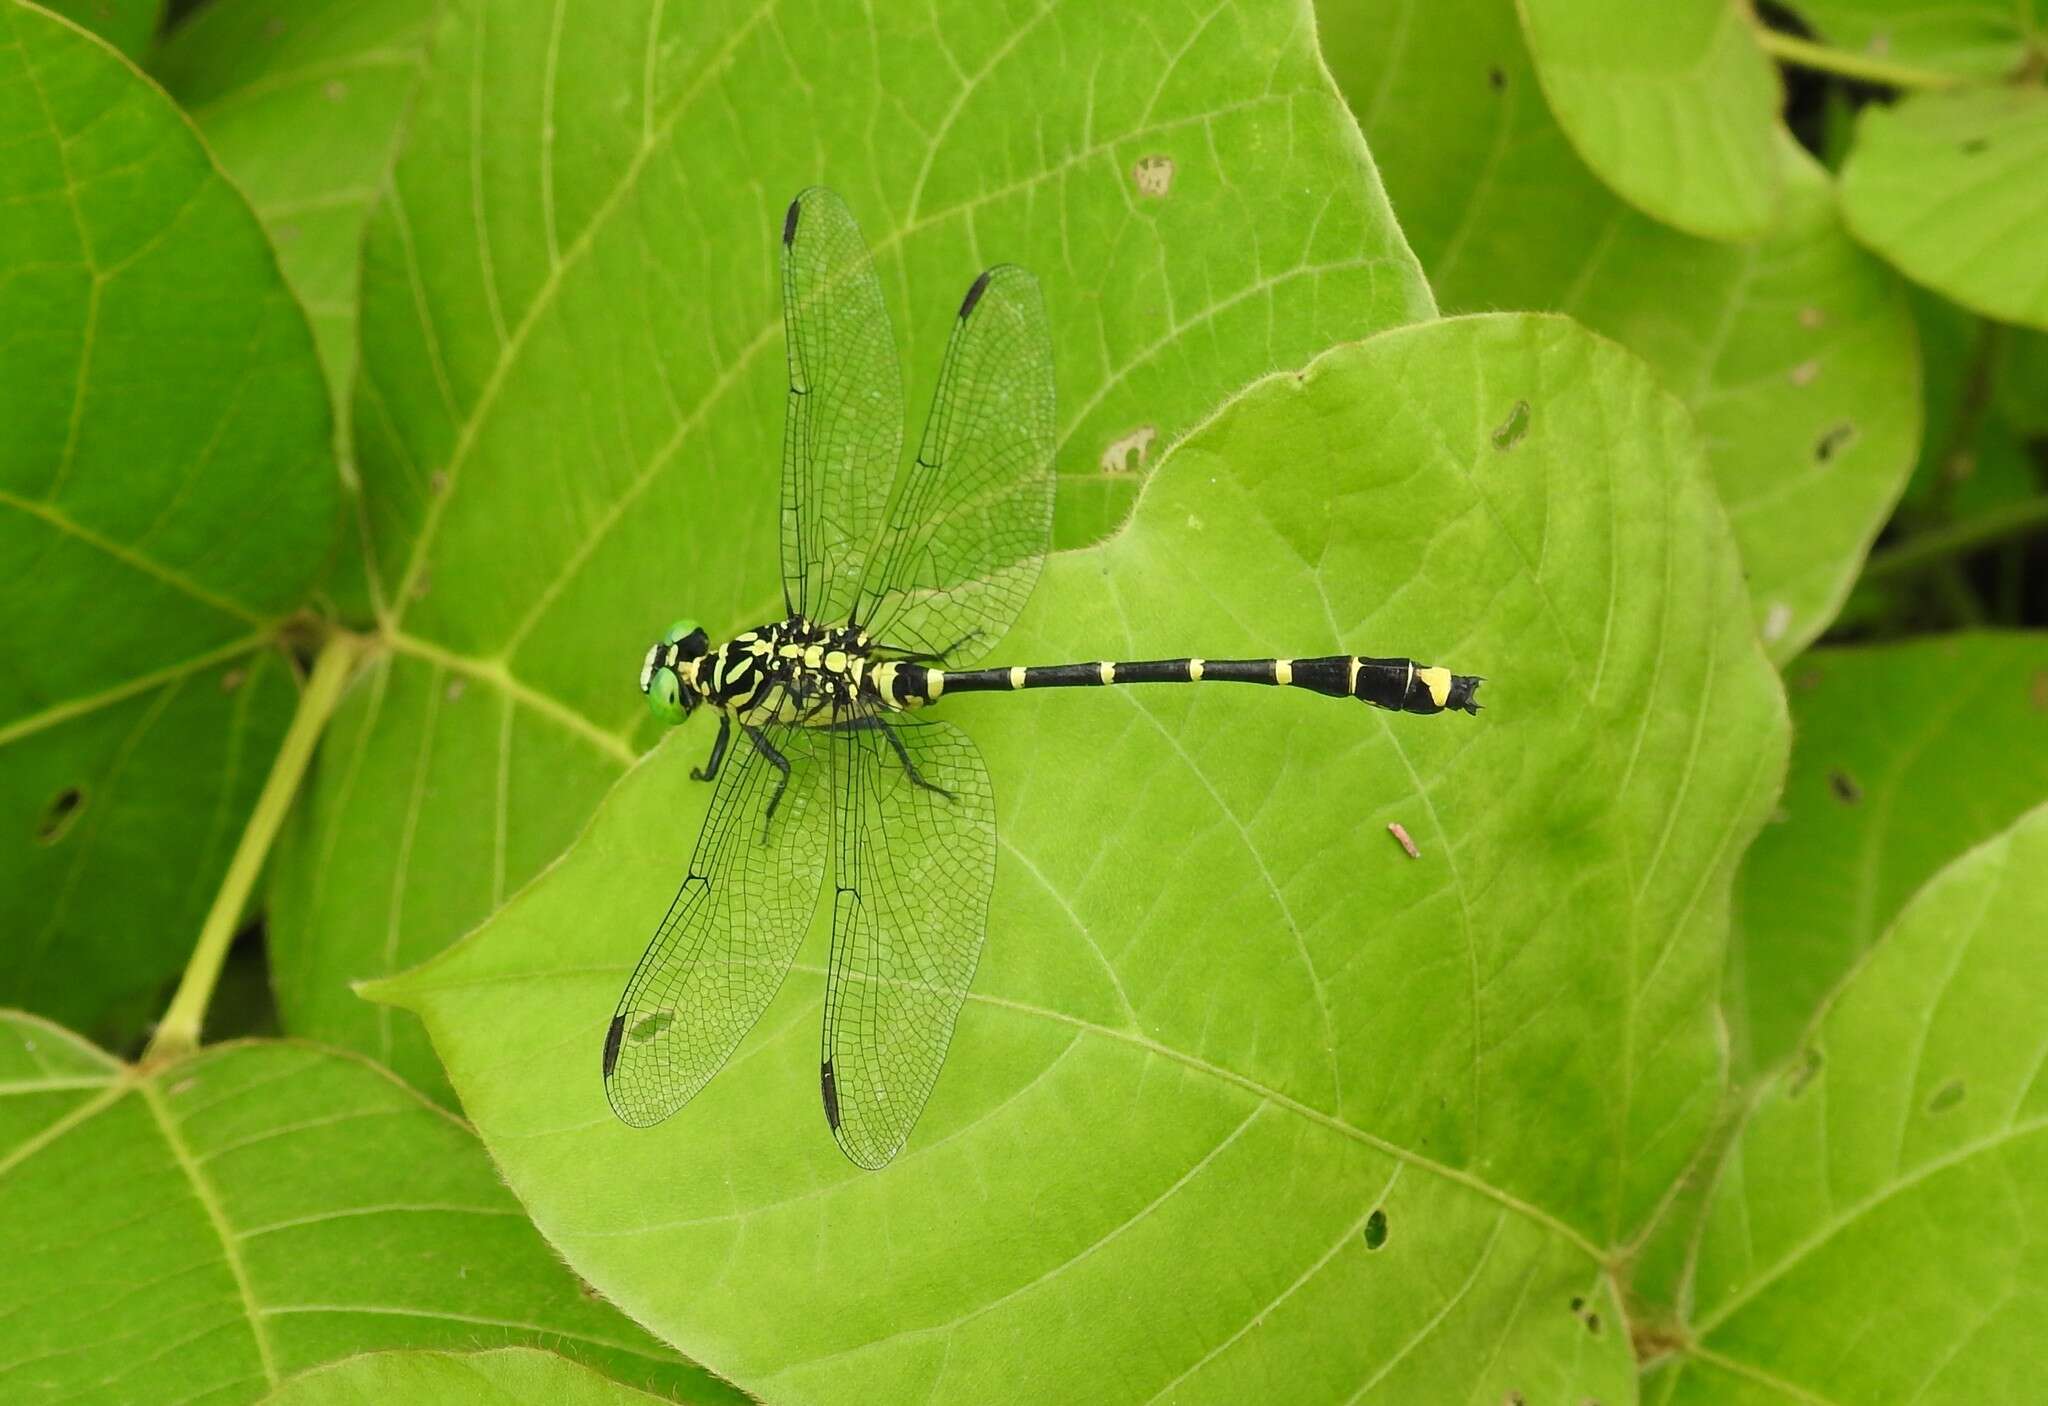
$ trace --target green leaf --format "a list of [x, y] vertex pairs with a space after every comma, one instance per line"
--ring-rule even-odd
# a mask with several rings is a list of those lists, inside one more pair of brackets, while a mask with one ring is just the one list
[[[1125, 530], [1097, 549], [1056, 556], [999, 661], [1354, 650], [1411, 652], [1489, 676], [1482, 717], [1400, 718], [1305, 695], [1211, 688], [965, 697], [943, 705], [982, 745], [995, 783], [1001, 839], [990, 939], [932, 1104], [904, 1154], [878, 1175], [844, 1162], [819, 1116], [820, 930], [753, 1035], [692, 1105], [655, 1131], [629, 1130], [607, 1111], [598, 1070], [601, 1035], [629, 969], [676, 886], [708, 789], [687, 778], [709, 740], [700, 719], [626, 776], [571, 853], [450, 953], [375, 990], [418, 1011], [504, 1173], [570, 1263], [665, 1337], [774, 1401], [1093, 1396], [1216, 1398], [1628, 1400], [1634, 1371], [1605, 1264], [1685, 1164], [1721, 1089], [1714, 1014], [1731, 871], [1777, 784], [1787, 734], [1777, 682], [1748, 630], [1736, 559], [1684, 413], [1627, 353], [1556, 318], [1501, 315], [1391, 331], [1254, 386], [1170, 453]], [[1410, 861], [1385, 830], [1404, 824], [1422, 853]]]
[[10, 1402], [123, 1402], [178, 1394], [225, 1403], [256, 1400], [285, 1375], [376, 1348], [544, 1344], [623, 1376], [701, 1399], [735, 1400], [731, 1391], [654, 1340], [565, 1272], [507, 1192], [466, 1126], [367, 1062], [290, 1043], [220, 1045], [181, 1062], [147, 1071], [124, 1066], [59, 1028], [20, 1013], [0, 1013], [0, 1263], [0, 1394]]
[[[1665, 0], [1647, 20], [1634, 0], [1518, 0], [1536, 71], [1552, 111], [1585, 163], [1617, 193], [1646, 214], [1688, 233], [1714, 239], [1754, 239], [1774, 224], [1782, 170], [1777, 116], [1780, 94], [1776, 70], [1755, 42], [1747, 7], [1724, 0]], [[1434, 7], [1426, 7], [1430, 28], [1446, 24]]]
[[1815, 1401], [2020, 1402], [2037, 1396], [2039, 1347], [2048, 1333], [2041, 1247], [2048, 1228], [2048, 1086], [2040, 1076], [2048, 1031], [2048, 967], [2040, 959], [2040, 936], [2048, 927], [2048, 808], [2039, 808], [1949, 866], [1917, 896], [1811, 1029], [1799, 1060], [1765, 1084], [1718, 1179], [1697, 1242], [1685, 1333], [1694, 1350], [1667, 1369], [1649, 1398], [1662, 1403]]
[[175, 969], [204, 912], [293, 704], [289, 674], [267, 644], [325, 565], [336, 519], [328, 408], [305, 319], [281, 281], [261, 229], [172, 103], [102, 43], [31, 6], [0, 0], [0, 329], [0, 581], [0, 640], [0, 889], [27, 938], [0, 945], [0, 997], [94, 1030], [120, 999], [156, 989]]
[[[469, 3], [439, 36], [392, 189], [368, 233], [357, 438], [390, 656], [343, 717], [273, 909], [287, 1027], [377, 1052], [423, 1083], [437, 1068], [416, 1028], [355, 1002], [337, 978], [386, 974], [436, 953], [559, 853], [652, 731], [633, 678], [649, 641], [681, 612], [734, 628], [783, 614], [774, 544], [785, 381], [775, 243], [789, 197], [821, 179], [846, 196], [875, 248], [914, 404], [923, 405], [960, 294], [982, 266], [1008, 259], [1038, 272], [1052, 317], [1060, 393], [1061, 541], [1091, 541], [1121, 520], [1149, 464], [1214, 402], [1257, 375], [1433, 309], [1351, 121], [1320, 63], [1307, 3], [1205, 6], [1142, 22], [1089, 6], [1009, 13], [969, 0], [881, 25], [844, 8], [616, 3], [561, 27], [553, 3]], [[819, 134], [857, 132], [826, 161]]]
[[2048, 797], [2048, 635], [1972, 634], [1898, 645], [1815, 650], [1787, 671], [1797, 744], [1778, 819], [1761, 834], [1744, 862], [1738, 884], [1727, 1001], [1739, 1068], [1767, 1070], [1788, 1056], [1824, 997], [1891, 923], [1916, 889], [1943, 866]]
[[356, 356], [356, 305], [362, 233], [380, 184], [392, 162], [406, 104], [422, 73], [436, 7], [420, 0], [299, 0], [283, 13], [274, 0], [212, 0], [171, 34], [150, 67], [191, 115], [222, 165], [247, 195], [275, 245], [285, 277], [308, 311], [338, 407], [345, 411]]
[[613, 1382], [559, 1356], [531, 1349], [507, 1348], [473, 1353], [385, 1352], [366, 1354], [324, 1366], [298, 1376], [264, 1399], [267, 1406], [383, 1406], [395, 1402], [429, 1402], [442, 1406], [620, 1406], [645, 1406], [661, 1400]]
[[2039, 175], [2048, 158], [2048, 89], [2031, 85], [1971, 89], [1914, 96], [1893, 107], [1873, 106], [1864, 109], [1853, 150], [1840, 177], [1840, 199], [1846, 221], [1857, 237], [1911, 278], [1989, 317], [2048, 329], [2048, 235], [2048, 185]]
[[81, 27], [97, 35], [132, 59], [139, 59], [148, 48], [162, 18], [165, 0], [38, 0], [43, 8], [69, 19]]
[[2048, 29], [2048, 9], [2038, 0], [2003, 0], [1994, 4], [1931, 4], [1926, 0], [1788, 0], [1787, 8], [1797, 13], [1823, 40], [1835, 46], [1892, 61], [1986, 79], [2004, 77], [2021, 66], [2039, 34]]
[[1579, 160], [1545, 106], [1513, 16], [1494, 0], [1444, 0], [1424, 6], [1325, 4], [1322, 32], [1333, 70], [1360, 116], [1406, 231], [1447, 311], [1526, 307], [1563, 311], [1642, 355], [1697, 418], [1742, 550], [1759, 630], [1780, 665], [1820, 634], [1840, 606], [1902, 488], [1918, 443], [1921, 393], [1914, 330], [1898, 279], [1843, 232], [1824, 173], [1786, 143], [1780, 223], [1767, 238], [1743, 246], [1693, 239], [1647, 219], [1614, 197]]

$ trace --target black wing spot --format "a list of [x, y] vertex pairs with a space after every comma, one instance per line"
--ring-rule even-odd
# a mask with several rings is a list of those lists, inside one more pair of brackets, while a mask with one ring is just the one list
[[613, 1074], [617, 1061], [624, 1029], [625, 1019], [624, 1014], [614, 1015], [608, 1029], [604, 1047], [603, 1060], [603, 1075], [607, 1080]]
[[782, 241], [786, 248], [792, 245], [798, 225], [803, 197], [799, 196], [791, 202], [786, 213], [782, 233]]
[[828, 1059], [821, 1066], [821, 1093], [829, 1128], [836, 1132], [841, 1125], [839, 1102], [836, 1087], [836, 1080], [832, 1061]]
[[963, 319], [969, 316], [983, 295], [994, 271], [988, 270], [980, 274], [971, 285], [964, 298], [958, 316]]

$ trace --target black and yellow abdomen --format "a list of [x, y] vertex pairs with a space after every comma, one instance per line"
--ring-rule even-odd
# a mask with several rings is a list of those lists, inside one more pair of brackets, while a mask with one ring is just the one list
[[1303, 659], [1276, 658], [1213, 660], [1192, 657], [1149, 661], [1111, 661], [950, 671], [903, 663], [882, 663], [871, 666], [875, 694], [884, 707], [919, 708], [949, 693], [1007, 691], [1033, 688], [1228, 682], [1300, 688], [1331, 697], [1354, 698], [1390, 710], [1427, 715], [1449, 710], [1478, 713], [1475, 693], [1483, 680], [1405, 658], [1378, 658], [1340, 655]]

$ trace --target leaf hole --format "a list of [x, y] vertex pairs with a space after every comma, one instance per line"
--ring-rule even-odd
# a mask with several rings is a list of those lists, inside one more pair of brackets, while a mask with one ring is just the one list
[[1376, 1251], [1384, 1247], [1388, 1238], [1388, 1222], [1384, 1210], [1375, 1208], [1368, 1217], [1363, 1232], [1363, 1238], [1366, 1248], [1371, 1251]]
[[1809, 1048], [1802, 1053], [1798, 1067], [1792, 1072], [1788, 1087], [1788, 1097], [1796, 1100], [1824, 1067], [1825, 1057], [1818, 1048]]
[[1814, 456], [1816, 463], [1826, 463], [1855, 440], [1857, 431], [1853, 422], [1845, 421], [1831, 428], [1822, 435], [1815, 445]]
[[673, 1023], [673, 1013], [664, 1011], [646, 1016], [629, 1027], [628, 1034], [635, 1042], [641, 1042], [652, 1038]]
[[54, 845], [62, 841], [73, 827], [84, 810], [86, 797], [82, 787], [72, 786], [61, 790], [48, 804], [39, 818], [34, 833], [36, 841], [45, 845]]
[[1847, 805], [1859, 804], [1864, 794], [1858, 782], [1844, 770], [1838, 768], [1830, 771], [1828, 779], [1831, 790], [1838, 800]]
[[1964, 1081], [1958, 1078], [1952, 1078], [1940, 1086], [1930, 1098], [1926, 1106], [1927, 1113], [1939, 1114], [1952, 1109], [1964, 1101], [1966, 1090]]
[[1525, 437], [1532, 416], [1528, 401], [1518, 399], [1503, 422], [1493, 432], [1492, 441], [1496, 449], [1504, 451], [1511, 449]]

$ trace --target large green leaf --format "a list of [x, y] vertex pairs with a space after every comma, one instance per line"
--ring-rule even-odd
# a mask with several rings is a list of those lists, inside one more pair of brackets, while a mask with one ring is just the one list
[[380, 1053], [423, 1082], [436, 1068], [415, 1026], [355, 1001], [344, 980], [394, 971], [440, 950], [562, 849], [650, 734], [632, 681], [647, 644], [681, 609], [730, 629], [781, 614], [775, 541], [784, 373], [775, 244], [787, 200], [814, 180], [842, 190], [874, 245], [913, 390], [922, 402], [961, 292], [983, 264], [1011, 259], [1040, 274], [1057, 339], [1063, 539], [1095, 538], [1121, 518], [1150, 459], [1220, 397], [1273, 367], [1298, 365], [1332, 342], [1429, 314], [1432, 306], [1351, 121], [1319, 61], [1307, 3], [1199, 5], [1140, 18], [1086, 3], [1015, 12], [969, 0], [881, 23], [842, 7], [622, 3], [583, 10], [565, 27], [557, 4], [468, 2], [439, 36], [392, 190], [369, 231], [356, 432], [390, 654], [348, 706], [284, 868], [273, 916], [287, 1024]]
[[210, 898], [293, 704], [289, 674], [266, 644], [325, 564], [336, 521], [328, 407], [306, 322], [280, 278], [261, 229], [172, 103], [102, 43], [29, 5], [0, 1], [0, 427], [0, 838], [0, 882], [11, 932], [0, 948], [0, 998], [94, 1029], [120, 999], [155, 989], [177, 965]]
[[2041, 0], [1996, 0], [1992, 3], [1932, 3], [1928, 0], [1787, 0], [1787, 7], [1800, 15], [1827, 43], [1887, 60], [1981, 78], [2004, 77], [2020, 67], [2048, 29], [2048, 6]]
[[369, 1353], [321, 1367], [294, 1378], [266, 1398], [266, 1406], [384, 1406], [397, 1402], [420, 1402], [443, 1406], [650, 1406], [659, 1400], [611, 1381], [563, 1358], [533, 1349], [506, 1348], [487, 1352], [449, 1353], [414, 1351]]
[[1897, 279], [1843, 232], [1824, 173], [1787, 144], [1779, 224], [1767, 238], [1741, 246], [1691, 238], [1647, 219], [1610, 194], [1574, 153], [1542, 100], [1515, 18], [1498, 0], [1431, 0], [1364, 6], [1328, 0], [1322, 33], [1333, 69], [1361, 118], [1406, 231], [1447, 311], [1524, 307], [1560, 310], [1619, 340], [1650, 362], [1701, 424], [1718, 488], [1733, 520], [1765, 646], [1781, 665], [1817, 636], [1834, 616], [1901, 490], [1918, 442], [1921, 398], [1913, 325]]
[[38, 0], [42, 7], [66, 18], [99, 36], [131, 58], [140, 58], [147, 49], [162, 18], [165, 0]]
[[1696, 1242], [1681, 1357], [1660, 1373], [1649, 1399], [1662, 1403], [1913, 1401], [1923, 1403], [2016, 1403], [2038, 1399], [2042, 1343], [2048, 1340], [2048, 1083], [2041, 1077], [2048, 1040], [2048, 972], [2040, 941], [2048, 926], [2048, 808], [2040, 808], [1947, 868], [1918, 895], [1805, 1037], [1802, 1057], [1765, 1085], [1720, 1173]]
[[[1756, 43], [1747, 6], [1728, 0], [1664, 0], [1648, 11], [1636, 0], [1517, 0], [1537, 73], [1556, 118], [1587, 165], [1626, 200], [1657, 220], [1698, 236], [1745, 240], [1764, 234], [1775, 218], [1781, 172], [1776, 111], [1780, 96], [1776, 70]], [[1423, 6], [1430, 28], [1449, 23], [1435, 6]]]
[[171, 34], [150, 67], [193, 117], [220, 162], [248, 196], [276, 247], [284, 274], [308, 311], [338, 404], [345, 409], [355, 361], [359, 255], [363, 229], [379, 185], [391, 164], [406, 103], [421, 74], [436, 6], [419, 0], [298, 0], [284, 13], [275, 0], [212, 0]]
[[1862, 113], [1853, 150], [1840, 176], [1840, 196], [1845, 219], [1859, 238], [1910, 277], [1991, 318], [2048, 329], [2048, 182], [2040, 177], [2048, 158], [2048, 89], [2037, 84], [1917, 95], [1893, 107], [1871, 106]]
[[[462, 945], [376, 990], [421, 1012], [487, 1144], [553, 1244], [642, 1322], [770, 1399], [1504, 1400], [1628, 1400], [1633, 1371], [1605, 1266], [1688, 1159], [1721, 1089], [1714, 1014], [1730, 872], [1775, 791], [1787, 735], [1778, 686], [1748, 627], [1735, 555], [1684, 412], [1630, 355], [1558, 318], [1502, 315], [1392, 331], [1255, 386], [1168, 456], [1124, 531], [1099, 548], [1054, 558], [1004, 660], [1350, 649], [1413, 652], [1489, 676], [1482, 717], [1399, 718], [1300, 694], [1202, 688], [949, 699], [989, 759], [1002, 833], [990, 940], [933, 1102], [904, 1155], [875, 1175], [842, 1160], [819, 1115], [816, 1054], [823, 933], [816, 932], [754, 1036], [690, 1107], [654, 1132], [625, 1128], [605, 1107], [600, 1039], [627, 972], [678, 880], [707, 791], [687, 778], [710, 734], [694, 724], [627, 775], [572, 852]], [[1385, 832], [1403, 823], [1422, 853], [1411, 862]]]
[[288, 1043], [225, 1044], [164, 1068], [128, 1068], [59, 1028], [17, 1012], [0, 1015], [0, 1264], [0, 1396], [11, 1403], [164, 1400], [253, 1401], [292, 1372], [376, 1348], [538, 1344], [692, 1399], [734, 1400], [731, 1390], [673, 1353], [590, 1293], [555, 1261], [462, 1123], [365, 1061]]
[[1890, 646], [1815, 650], [1788, 670], [1797, 742], [1778, 820], [1764, 830], [1745, 861], [1738, 883], [1728, 999], [1739, 1067], [1764, 1071], [1788, 1056], [1824, 997], [1895, 918], [1912, 893], [1941, 867], [2048, 798], [2048, 636], [1980, 634]]

